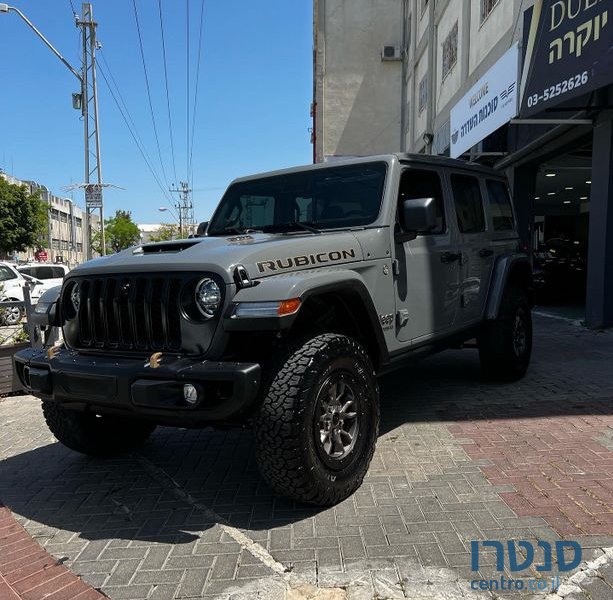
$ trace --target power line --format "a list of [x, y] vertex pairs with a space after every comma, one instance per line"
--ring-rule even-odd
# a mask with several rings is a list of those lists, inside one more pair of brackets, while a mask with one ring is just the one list
[[192, 162], [193, 154], [197, 108], [200, 68], [202, 44], [203, 21], [205, 0], [201, 0], [201, 7], [199, 29], [199, 35], [196, 72], [196, 77], [193, 112], [192, 119], [191, 140], [188, 167], [188, 181], [192, 182], [193, 166]]
[[[147, 156], [147, 154], [139, 139], [138, 133], [134, 131], [130, 122], [132, 120], [128, 113], [127, 117], [113, 89], [101, 64], [97, 60], [96, 63], [99, 71], [102, 76], [114, 102], [127, 128], [145, 163], [161, 191], [165, 200], [170, 206], [172, 211], [175, 207], [169, 198], [166, 190], [160, 181]], [[116, 92], [121, 95], [118, 87]], [[109, 75], [112, 79], [112, 75], [109, 69]], [[103, 58], [106, 65], [106, 61], [103, 56]]]
[[176, 163], [175, 156], [173, 132], [171, 114], [169, 92], [166, 50], [162, 6], [162, 0], [158, 0], [158, 7], [160, 26], [162, 46], [164, 71], [165, 84], [167, 107], [169, 131], [174, 179], [176, 183], [177, 180]]
[[164, 181], [168, 181], [165, 170], [160, 147], [155, 117], [152, 102], [149, 81], [141, 32], [136, 0], [132, 0], [134, 11], [135, 21], [138, 35], [141, 57], [144, 73], [147, 92], [148, 100], [156, 144]]

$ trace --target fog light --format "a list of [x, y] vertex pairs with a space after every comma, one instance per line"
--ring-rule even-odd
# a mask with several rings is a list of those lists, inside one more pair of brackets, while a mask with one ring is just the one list
[[190, 405], [195, 405], [198, 401], [198, 390], [194, 385], [190, 384], [186, 384], [183, 386], [184, 398], [185, 402]]

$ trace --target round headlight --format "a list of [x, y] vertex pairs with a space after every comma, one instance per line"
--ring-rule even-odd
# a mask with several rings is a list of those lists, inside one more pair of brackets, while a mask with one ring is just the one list
[[80, 300], [80, 287], [78, 283], [72, 287], [70, 294], [70, 299], [74, 308], [75, 312], [79, 312]]
[[220, 307], [221, 301], [221, 291], [217, 283], [213, 280], [209, 278], [205, 278], [198, 283], [195, 290], [195, 296], [196, 304], [202, 315], [208, 318], [212, 318]]

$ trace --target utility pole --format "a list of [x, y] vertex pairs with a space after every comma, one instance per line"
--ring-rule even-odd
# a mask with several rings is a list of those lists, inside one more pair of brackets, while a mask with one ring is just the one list
[[84, 126], [85, 178], [84, 182], [85, 196], [85, 211], [86, 219], [85, 234], [87, 238], [87, 259], [92, 257], [90, 220], [92, 213], [99, 209], [101, 234], [101, 254], [106, 255], [106, 245], [104, 223], [104, 214], [102, 194], [102, 178], [98, 110], [98, 102], [96, 78], [95, 53], [98, 48], [96, 40], [96, 30], [97, 24], [93, 19], [93, 11], [91, 3], [83, 2], [81, 19], [77, 19], [76, 24], [82, 31], [82, 46], [83, 58], [81, 104]]
[[[106, 254], [102, 192], [102, 188], [110, 186], [102, 182], [99, 130], [98, 123], [98, 105], [95, 62], [95, 53], [97, 46], [95, 29], [97, 25], [93, 20], [92, 4], [83, 2], [82, 7], [83, 14], [81, 19], [76, 18], [76, 26], [82, 30], [83, 58], [83, 66], [80, 74], [19, 9], [0, 2], [0, 13], [15, 12], [78, 80], [81, 88], [80, 93], [73, 94], [73, 107], [82, 112], [84, 124], [85, 166], [85, 183], [69, 187], [79, 187], [85, 190], [86, 215], [83, 242], [88, 260], [92, 255], [90, 233], [90, 213], [99, 208], [101, 225], [101, 255]], [[94, 142], [94, 151], [91, 150], [92, 138]]]
[[193, 204], [190, 198], [190, 195], [193, 190], [189, 186], [188, 182], [180, 181], [180, 188], [177, 188], [174, 184], [169, 190], [170, 192], [179, 194], [179, 201], [176, 206], [179, 216], [179, 221], [180, 237], [184, 238], [184, 228], [186, 236], [194, 233], [194, 225], [195, 227]]

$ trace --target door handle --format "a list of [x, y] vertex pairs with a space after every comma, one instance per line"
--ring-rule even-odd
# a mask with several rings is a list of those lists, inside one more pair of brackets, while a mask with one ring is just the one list
[[451, 263], [457, 261], [461, 259], [461, 253], [455, 253], [447, 251], [448, 252], [444, 252], [441, 256], [441, 262], [444, 263]]
[[486, 258], [492, 256], [494, 253], [494, 251], [490, 249], [484, 248], [483, 248], [478, 253], [481, 258]]

